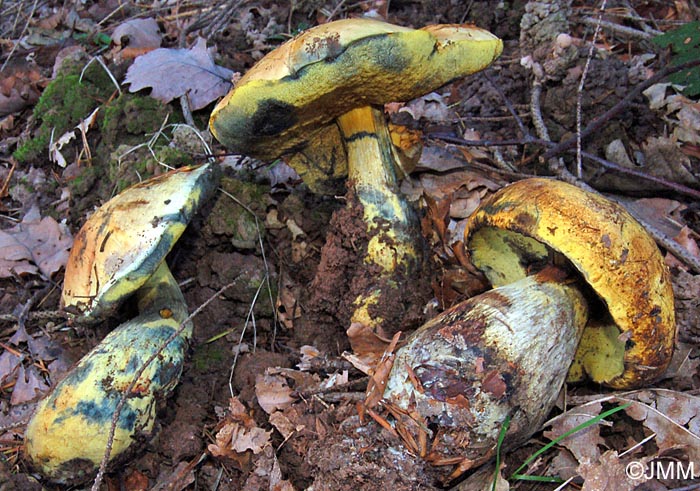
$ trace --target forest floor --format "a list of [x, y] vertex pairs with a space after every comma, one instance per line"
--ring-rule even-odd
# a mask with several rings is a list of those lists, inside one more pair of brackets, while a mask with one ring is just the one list
[[[65, 265], [73, 240], [86, 218], [99, 206], [130, 185], [172, 168], [211, 161], [222, 168], [222, 181], [214, 199], [203, 206], [167, 259], [192, 311], [210, 300], [194, 319], [194, 334], [180, 383], [158, 413], [158, 433], [134, 458], [106, 474], [101, 490], [378, 490], [441, 489], [451, 467], [432, 467], [361, 409], [369, 380], [348, 341], [350, 285], [356, 256], [345, 260], [342, 272], [318, 268], [322, 253], [335, 257], [353, 255], [352, 244], [332, 245], [328, 235], [353, 225], [345, 213], [344, 183], [327, 195], [314, 194], [283, 161], [263, 162], [227, 152], [206, 129], [211, 110], [235, 80], [272, 49], [304, 29], [339, 18], [372, 16], [412, 28], [437, 23], [474, 23], [504, 39], [504, 54], [488, 69], [407, 104], [387, 104], [385, 114], [422, 143], [422, 157], [400, 188], [419, 211], [432, 267], [407, 287], [422, 292], [402, 330], [409, 331], [436, 313], [485, 289], [466, 261], [459, 233], [480, 202], [507, 184], [532, 176], [550, 176], [587, 185], [622, 203], [654, 235], [670, 270], [675, 294], [678, 337], [673, 362], [663, 378], [648, 388], [622, 392], [587, 384], [566, 386], [548, 422], [525, 443], [504, 451], [495, 490], [643, 490], [696, 489], [688, 475], [630, 476], [630, 464], [692, 467], [700, 474], [700, 398], [700, 73], [696, 67], [677, 73], [674, 86], [662, 72], [685, 52], [690, 63], [699, 59], [700, 27], [683, 36], [675, 52], [654, 38], [700, 19], [697, 1], [630, 1], [589, 1], [435, 2], [426, 0], [269, 2], [265, 0], [154, 2], [62, 2], [0, 1], [0, 489], [64, 489], [42, 481], [23, 456], [23, 430], [39, 398], [112, 329], [135, 314], [129, 301], [117, 316], [93, 327], [74, 322], [59, 307]], [[531, 462], [521, 473], [570, 480], [568, 484], [512, 478], [513, 472], [546, 443], [609, 409], [629, 403], [624, 409], [563, 440]], [[496, 466], [493, 461], [450, 484], [464, 490], [492, 489]], [[581, 135], [581, 159], [577, 159], [576, 134]], [[90, 481], [72, 489], [90, 489]]]

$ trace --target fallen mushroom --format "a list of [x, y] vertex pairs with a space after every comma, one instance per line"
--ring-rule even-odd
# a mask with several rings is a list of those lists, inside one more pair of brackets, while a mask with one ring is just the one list
[[376, 332], [384, 321], [380, 298], [389, 287], [398, 295], [397, 306], [407, 293], [401, 278], [412, 276], [421, 267], [423, 251], [417, 216], [410, 204], [398, 193], [397, 152], [393, 146], [382, 107], [387, 102], [409, 100], [432, 91], [452, 81], [485, 68], [501, 54], [502, 42], [490, 33], [472, 26], [434, 25], [419, 29], [401, 27], [374, 20], [354, 19], [332, 22], [309, 29], [267, 55], [242, 77], [235, 87], [215, 108], [210, 118], [210, 128], [219, 141], [234, 151], [265, 160], [272, 160], [284, 155], [309, 153], [324, 161], [346, 158], [351, 191], [348, 195], [348, 208], [361, 204], [369, 241], [363, 262], [372, 269], [377, 282], [356, 298], [350, 324], [368, 327]]
[[[164, 259], [184, 230], [199, 205], [212, 194], [217, 178], [210, 164], [198, 167], [185, 167], [133, 186], [106, 203], [90, 217], [76, 237], [67, 266], [62, 299], [65, 308], [78, 310], [88, 319], [95, 321], [112, 313], [124, 299], [136, 292], [139, 315], [113, 330], [69, 372], [38, 405], [25, 431], [25, 453], [30, 464], [50, 481], [68, 484], [82, 482], [94, 476], [105, 453], [113, 417], [120, 399], [127, 396], [116, 425], [110, 457], [110, 465], [123, 461], [151, 436], [154, 427], [157, 403], [163, 400], [178, 382], [192, 328], [184, 298]], [[143, 364], [157, 352], [157, 356], [144, 370], [130, 392], [126, 393]]]
[[641, 225], [619, 205], [571, 185], [548, 179], [527, 179], [501, 189], [481, 205], [468, 223], [464, 238], [473, 262], [496, 288], [449, 309], [414, 332], [397, 352], [384, 394], [383, 404], [397, 420], [397, 430], [412, 449], [435, 464], [458, 464], [452, 478], [492, 457], [499, 434], [507, 418], [511, 418], [506, 440], [511, 446], [528, 439], [542, 425], [568, 375], [575, 381], [589, 376], [593, 381], [614, 388], [635, 388], [656, 380], [670, 363], [675, 337], [673, 294], [668, 270], [656, 245]]

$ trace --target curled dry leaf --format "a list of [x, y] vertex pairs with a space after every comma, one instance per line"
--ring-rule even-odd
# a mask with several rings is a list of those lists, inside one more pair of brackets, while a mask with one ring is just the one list
[[293, 389], [290, 388], [285, 377], [279, 374], [271, 373], [269, 368], [265, 373], [256, 375], [255, 392], [259, 404], [266, 413], [270, 414], [275, 411], [283, 409], [290, 406], [295, 400], [293, 396]]
[[411, 115], [415, 120], [424, 119], [431, 122], [442, 122], [449, 121], [455, 118], [455, 114], [444, 101], [443, 96], [437, 93], [433, 92], [421, 97], [413, 100], [399, 109], [398, 112], [405, 112]]
[[[64, 169], [67, 165], [66, 160], [61, 152], [62, 147], [66, 145], [76, 137], [76, 131], [68, 131], [62, 135], [57, 139], [54, 140], [54, 136], [52, 133], [49, 148], [49, 159], [57, 164]], [[75, 127], [81, 133], [84, 144], [87, 142], [86, 135], [89, 130], [93, 126], [100, 107], [98, 106], [84, 119]]]
[[124, 47], [128, 46], [131, 48], [149, 48], [154, 49], [160, 47], [161, 43], [161, 36], [160, 29], [157, 22], [152, 18], [147, 18], [143, 19], [131, 19], [121, 24], [115, 28], [111, 37], [113, 42], [117, 45]]

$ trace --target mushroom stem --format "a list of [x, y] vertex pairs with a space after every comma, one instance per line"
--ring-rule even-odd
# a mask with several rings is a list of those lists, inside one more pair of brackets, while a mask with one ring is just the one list
[[345, 143], [348, 159], [348, 169], [350, 184], [362, 206], [367, 229], [372, 235], [368, 249], [366, 261], [380, 266], [384, 272], [391, 273], [400, 265], [404, 266], [408, 272], [414, 270], [419, 263], [421, 245], [417, 239], [419, 235], [419, 222], [415, 211], [400, 193], [396, 172], [397, 165], [394, 149], [382, 111], [372, 107], [364, 107], [353, 110], [337, 119]]
[[188, 316], [186, 303], [177, 283], [164, 261], [137, 293], [139, 316], [120, 325], [108, 335], [69, 372], [39, 404], [26, 429], [25, 436], [26, 454], [33, 466], [51, 481], [68, 484], [85, 481], [95, 473], [104, 454], [115, 409], [144, 363], [160, 350], [159, 356], [150, 363], [141, 374], [127, 398], [117, 423], [110, 456], [111, 465], [128, 457], [137, 439], [150, 437], [155, 421], [157, 404], [176, 386], [182, 370], [187, 344], [192, 332], [192, 323], [188, 322], [184, 330], [164, 348], [163, 343], [174, 335]]
[[[136, 293], [139, 312], [142, 315], [147, 315], [153, 313], [158, 313], [165, 317], [172, 317], [179, 325], [186, 321], [189, 315], [187, 304], [177, 282], [170, 271], [164, 260], [158, 267], [155, 272]], [[192, 330], [192, 323], [190, 320], [182, 331], [182, 336], [187, 339], [191, 338]]]
[[[368, 106], [352, 110], [339, 117], [337, 121], [346, 150], [350, 186], [363, 209], [363, 215], [369, 238], [364, 262], [379, 267], [378, 275], [384, 284], [399, 289], [403, 286], [400, 277], [409, 277], [420, 269], [422, 254], [421, 236], [416, 212], [399, 191], [398, 180], [396, 176], [397, 159], [383, 112], [376, 108]], [[373, 314], [370, 307], [377, 304], [382, 293], [378, 286], [355, 299], [356, 308], [350, 323], [360, 323], [373, 329], [382, 323], [381, 314]]]

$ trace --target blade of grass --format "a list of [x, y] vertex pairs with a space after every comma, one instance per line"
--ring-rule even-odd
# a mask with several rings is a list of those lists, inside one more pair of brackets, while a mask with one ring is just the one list
[[496, 453], [496, 459], [495, 466], [496, 468], [494, 473], [491, 491], [495, 491], [497, 483], [500, 470], [501, 462], [501, 450], [511, 419], [509, 414], [505, 420], [500, 430], [497, 442]]
[[556, 438], [534, 453], [523, 462], [520, 467], [513, 472], [509, 478], [510, 479], [529, 480], [536, 480], [532, 477], [548, 477], [546, 476], [528, 476], [520, 474], [520, 472], [539, 456], [570, 435], [596, 424], [603, 419], [625, 409], [631, 405], [631, 402], [630, 402], [606, 411], [575, 427]]

